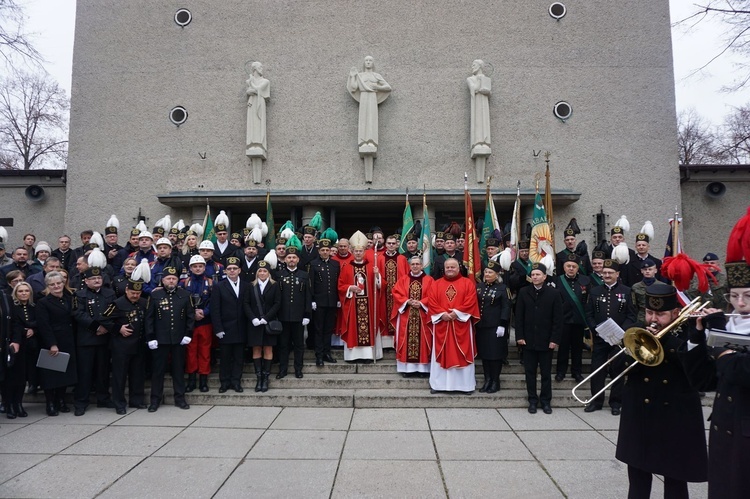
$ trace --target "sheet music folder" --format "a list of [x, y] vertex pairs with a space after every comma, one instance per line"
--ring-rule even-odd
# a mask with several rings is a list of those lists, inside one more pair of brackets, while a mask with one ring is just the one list
[[40, 368], [52, 370], [60, 372], [66, 372], [71, 354], [64, 352], [59, 352], [57, 356], [51, 356], [48, 349], [41, 349], [39, 355], [36, 366]]

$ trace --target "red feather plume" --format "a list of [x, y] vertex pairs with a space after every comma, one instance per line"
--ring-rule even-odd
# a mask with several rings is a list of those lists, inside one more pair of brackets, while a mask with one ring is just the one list
[[718, 283], [717, 279], [711, 272], [720, 270], [716, 266], [711, 264], [699, 263], [688, 256], [684, 253], [680, 253], [673, 257], [666, 257], [663, 262], [661, 269], [662, 275], [673, 281], [675, 287], [680, 291], [688, 290], [694, 275], [698, 277], [698, 288], [701, 293], [705, 293], [709, 288], [709, 277], [714, 283]]
[[750, 207], [748, 207], [746, 215], [740, 218], [731, 231], [727, 244], [727, 262], [738, 262], [743, 260], [743, 256], [746, 262], [750, 262]]

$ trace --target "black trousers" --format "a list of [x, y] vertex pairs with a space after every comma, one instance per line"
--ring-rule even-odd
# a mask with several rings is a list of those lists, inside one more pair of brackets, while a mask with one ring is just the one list
[[40, 349], [37, 335], [35, 335], [30, 338], [27, 338], [24, 343], [21, 356], [24, 357], [25, 363], [25, 381], [28, 381], [29, 386], [35, 387], [40, 385], [39, 373], [36, 364], [39, 354]]
[[164, 345], [160, 344], [157, 349], [151, 350], [152, 354], [152, 367], [151, 390], [150, 400], [151, 404], [160, 405], [163, 395], [164, 380], [170, 355], [171, 355], [171, 372], [175, 404], [185, 400], [185, 382], [184, 378], [185, 364], [185, 347], [179, 344], [169, 345]]
[[[629, 484], [628, 499], [650, 499], [653, 474], [651, 473], [628, 465], [628, 474]], [[689, 497], [687, 482], [678, 480], [665, 476], [664, 479], [664, 499], [688, 499]]]
[[294, 367], [295, 371], [301, 371], [303, 366], [303, 358], [305, 349], [304, 328], [300, 322], [290, 322], [282, 321], [283, 329], [279, 339], [279, 368], [280, 372], [288, 372], [289, 354], [290, 349], [293, 349], [294, 355]]
[[112, 353], [112, 399], [117, 409], [126, 407], [125, 391], [126, 381], [129, 383], [128, 399], [131, 406], [136, 406], [144, 403], [145, 395], [145, 367], [144, 356], [139, 352], [135, 354], [122, 353], [115, 350]]
[[91, 388], [95, 387], [97, 404], [107, 404], [110, 400], [109, 388], [110, 384], [110, 351], [108, 345], [97, 345], [95, 346], [78, 346], [76, 350], [77, 354], [77, 372], [78, 380], [74, 392], [74, 404], [76, 408], [84, 409], [88, 407]]
[[556, 373], [564, 376], [567, 372], [569, 357], [571, 360], [571, 374], [579, 376], [582, 372], [582, 356], [583, 344], [584, 326], [573, 324], [564, 324], [563, 326], [561, 339], [558, 350], [557, 357]]
[[0, 392], [2, 400], [4, 404], [21, 404], [26, 386], [26, 376], [27, 360], [23, 353], [23, 349], [20, 354], [15, 356], [15, 360], [13, 366], [6, 366], [5, 379], [0, 384]]
[[[542, 406], [550, 404], [552, 396], [552, 390], [551, 373], [553, 350], [537, 351], [524, 348], [524, 364], [525, 376], [528, 398], [529, 403], [541, 403]], [[541, 374], [541, 391], [537, 395], [537, 366]]]
[[[592, 372], [605, 363], [613, 355], [620, 351], [619, 347], [610, 345], [597, 336], [594, 339], [591, 368]], [[624, 355], [620, 355], [617, 360], [611, 363], [608, 368], [603, 370], [592, 378], [591, 387], [592, 396], [602, 389], [605, 385], [607, 374], [614, 378], [624, 370], [624, 364], [625, 360]], [[624, 381], [621, 379], [611, 386], [609, 398], [609, 405], [613, 408], [620, 408], [622, 405], [622, 394]], [[605, 393], [590, 402], [599, 408], [603, 407]]]
[[337, 311], [337, 307], [324, 307], [318, 306], [313, 313], [313, 324], [315, 328], [315, 351], [316, 357], [322, 357], [330, 354], [331, 350], [331, 338], [335, 328], [336, 323]]
[[244, 343], [228, 344], [224, 343], [220, 343], [220, 383], [224, 386], [229, 386], [240, 385], [242, 376], [244, 357]]

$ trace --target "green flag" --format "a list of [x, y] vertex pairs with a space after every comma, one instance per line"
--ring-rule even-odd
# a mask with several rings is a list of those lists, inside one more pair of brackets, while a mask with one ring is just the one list
[[423, 270], [425, 274], [430, 275], [431, 270], [432, 250], [430, 222], [429, 214], [426, 202], [426, 194], [423, 194], [423, 212], [424, 214], [423, 219], [420, 247], [422, 254]]
[[272, 206], [270, 198], [270, 191], [268, 191], [267, 196], [267, 205], [266, 224], [268, 228], [265, 244], [266, 248], [270, 249], [275, 247], [276, 243], [276, 236]]
[[497, 217], [489, 185], [488, 184], [486, 194], [486, 206], [482, 231], [480, 236], [479, 245], [481, 258], [484, 263], [487, 263], [486, 246], [487, 239], [491, 237], [495, 229], [499, 228]]
[[216, 243], [216, 237], [213, 222], [210, 213], [210, 208], [207, 203], [207, 208], [203, 223], [204, 231], [203, 236], [203, 240], [209, 240], [213, 243]]
[[406, 252], [406, 236], [412, 229], [414, 224], [412, 212], [410, 206], [408, 199], [408, 192], [407, 194], [407, 198], [403, 214], [401, 236], [399, 248], [399, 252], [402, 254]]

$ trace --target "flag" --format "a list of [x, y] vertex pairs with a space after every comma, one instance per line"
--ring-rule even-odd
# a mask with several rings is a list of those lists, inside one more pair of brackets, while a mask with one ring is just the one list
[[431, 259], [432, 255], [431, 236], [429, 213], [426, 202], [426, 192], [423, 195], [423, 219], [421, 235], [420, 234], [423, 270], [425, 274], [429, 275], [431, 270]]
[[554, 248], [555, 244], [554, 239], [554, 232], [555, 230], [553, 214], [552, 197], [550, 178], [549, 160], [547, 157], [546, 164], [546, 171], [545, 175], [546, 179], [545, 186], [545, 191], [544, 204], [549, 230], [549, 234], [550, 236], [549, 241], [552, 248], [552, 252], [554, 253]]
[[213, 243], [216, 243], [216, 238], [212, 219], [210, 213], [210, 208], [207, 202], [207, 207], [203, 222], [204, 231], [203, 234], [203, 240], [209, 240]]
[[265, 246], [267, 248], [275, 248], [276, 244], [276, 234], [274, 222], [274, 218], [272, 206], [270, 198], [270, 189], [267, 193], [267, 198], [266, 203], [267, 205], [266, 222], [268, 229], [266, 237]]
[[[668, 236], [665, 249], [664, 257], [669, 257], [676, 256], [677, 254], [682, 252], [681, 244], [679, 234], [679, 226], [681, 222], [680, 218], [677, 217], [669, 219], [669, 224], [670, 228], [668, 232]], [[675, 235], [677, 240], [675, 248], [674, 239]], [[675, 224], [675, 219], [677, 220], [676, 225]]]
[[408, 189], [407, 191], [406, 198], [406, 202], [403, 214], [402, 221], [401, 240], [400, 238], [399, 253], [404, 254], [406, 251], [406, 236], [412, 229], [414, 224], [413, 217], [408, 198]]
[[520, 179], [517, 182], [517, 195], [513, 211], [510, 235], [510, 242], [512, 254], [514, 258], [517, 253], [517, 246], [520, 239], [520, 212], [521, 208], [520, 191]]
[[555, 262], [555, 255], [551, 243], [551, 234], [542, 198], [537, 189], [534, 206], [532, 222], [532, 226], [529, 255], [530, 260], [535, 263], [543, 263], [547, 268], [549, 275], [554, 270]]
[[463, 257], [463, 263], [467, 270], [469, 277], [473, 277], [476, 280], [480, 280], [482, 276], [482, 267], [479, 249], [479, 242], [476, 233], [473, 215], [473, 208], [469, 191], [468, 192], [467, 180], [465, 175], [465, 243]]
[[499, 224], [492, 196], [490, 190], [489, 182], [486, 191], [486, 205], [483, 226], [481, 236], [479, 242], [479, 249], [482, 261], [487, 261], [486, 248], [487, 239], [491, 237], [495, 229], [499, 229]]

